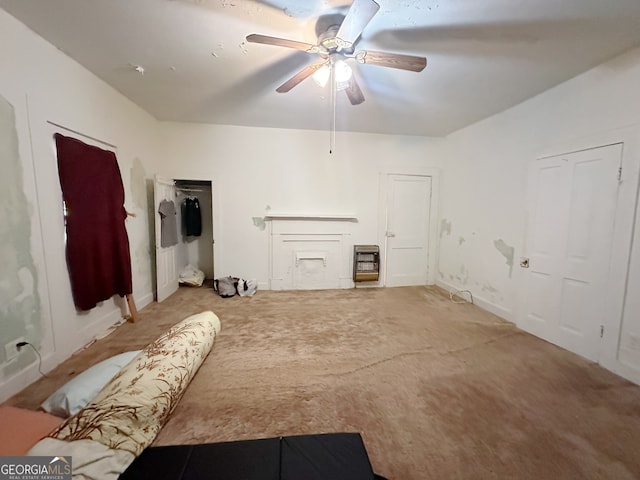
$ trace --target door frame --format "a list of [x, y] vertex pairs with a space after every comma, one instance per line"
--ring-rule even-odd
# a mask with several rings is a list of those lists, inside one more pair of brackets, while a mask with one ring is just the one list
[[[207, 222], [211, 221], [212, 231], [212, 243], [210, 247], [212, 252], [212, 274], [214, 279], [217, 278], [216, 271], [219, 270], [217, 266], [216, 258], [223, 258], [218, 251], [219, 247], [216, 241], [216, 234], [221, 231], [220, 220], [220, 215], [216, 208], [219, 203], [218, 194], [218, 190], [213, 178], [209, 177], [193, 176], [183, 176], [173, 176], [174, 181], [180, 181], [207, 182], [210, 184], [211, 206], [211, 217], [207, 218]], [[201, 221], [205, 222], [204, 217]]]
[[433, 167], [405, 166], [389, 166], [381, 168], [379, 175], [378, 225], [378, 244], [380, 248], [380, 259], [379, 286], [386, 286], [387, 239], [386, 234], [386, 228], [388, 204], [388, 175], [422, 176], [431, 177], [431, 198], [427, 260], [427, 285], [432, 285], [436, 283], [439, 246], [439, 239], [437, 233], [437, 227], [440, 215], [439, 201], [440, 197], [440, 169]]
[[[622, 143], [622, 174], [618, 194], [618, 202], [615, 217], [611, 261], [610, 259], [609, 281], [603, 294], [606, 316], [599, 363], [604, 367], [635, 382], [640, 382], [640, 371], [619, 362], [618, 356], [626, 296], [632, 245], [636, 218], [638, 214], [638, 195], [640, 184], [640, 127], [626, 127], [617, 130], [595, 134], [585, 137], [558, 143], [541, 150], [534, 161], [560, 155]], [[522, 244], [526, 247], [527, 230], [525, 228]], [[522, 310], [517, 317], [519, 324], [522, 317]], [[521, 309], [524, 304], [521, 298], [519, 305]], [[527, 210], [526, 215], [531, 215]]]

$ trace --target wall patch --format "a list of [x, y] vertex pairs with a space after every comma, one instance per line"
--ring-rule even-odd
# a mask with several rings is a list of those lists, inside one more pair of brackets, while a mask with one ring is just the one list
[[256, 226], [259, 230], [264, 231], [266, 228], [266, 222], [264, 217], [252, 217], [253, 225]]
[[511, 279], [513, 269], [514, 259], [514, 247], [507, 245], [502, 239], [498, 239], [494, 241], [495, 248], [505, 257], [506, 263], [509, 267], [509, 276]]

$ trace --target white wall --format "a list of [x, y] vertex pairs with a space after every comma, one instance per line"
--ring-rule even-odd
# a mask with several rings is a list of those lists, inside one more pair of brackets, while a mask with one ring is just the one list
[[[638, 145], [640, 138], [640, 48], [615, 59], [502, 113], [450, 135], [447, 139], [448, 154], [444, 168], [442, 185], [440, 271], [440, 284], [448, 288], [469, 289], [481, 305], [510, 320], [517, 321], [521, 283], [521, 270], [517, 263], [523, 253], [525, 226], [526, 163], [541, 156], [617, 142], [625, 142], [623, 161], [623, 182], [620, 195], [622, 225], [616, 225], [621, 230], [627, 229], [627, 241], [633, 227], [640, 160]], [[640, 234], [638, 227], [640, 218], [635, 219], [636, 230], [630, 267], [628, 289], [621, 331], [616, 330], [617, 319], [611, 319], [607, 342], [613, 342], [614, 358], [603, 358], [603, 364], [636, 381], [640, 381], [640, 302], [636, 293], [640, 290]], [[613, 273], [619, 295], [623, 296], [629, 244], [621, 241], [623, 248], [614, 252]], [[507, 260], [494, 244], [499, 240], [514, 248], [513, 269], [507, 265]], [[620, 333], [621, 349], [617, 349], [617, 333]]]
[[18, 155], [2, 150], [2, 160], [12, 164], [11, 178], [3, 177], [3, 183], [16, 185], [12, 195], [2, 197], [3, 208], [0, 212], [0, 224], [12, 226], [2, 231], [2, 258], [18, 258], [22, 263], [3, 264], [0, 285], [1, 306], [0, 313], [0, 401], [38, 378], [37, 357], [26, 347], [13, 362], [6, 362], [3, 345], [23, 336], [39, 349], [43, 358], [43, 369], [48, 370], [66, 358], [121, 317], [121, 305], [108, 300], [87, 314], [77, 314], [72, 301], [64, 254], [60, 188], [56, 170], [52, 135], [55, 129], [48, 121], [74, 129], [116, 146], [126, 197], [126, 209], [138, 216], [127, 221], [132, 260], [134, 295], [140, 307], [152, 300], [151, 264], [146, 180], [152, 160], [158, 156], [157, 139], [157, 121], [0, 9], [0, 98], [14, 114], [15, 126], [3, 125], [4, 135], [17, 138]]
[[229, 275], [258, 279], [261, 288], [266, 287], [269, 273], [268, 257], [268, 228], [260, 225], [260, 221], [269, 211], [280, 213], [353, 214], [359, 218], [352, 231], [353, 243], [379, 244], [379, 175], [386, 170], [400, 168], [416, 172], [428, 167], [439, 168], [443, 142], [437, 139], [353, 133], [338, 133], [333, 154], [329, 154], [329, 132], [174, 123], [161, 123], [163, 158], [157, 165], [157, 174], [170, 178], [212, 180], [214, 193], [215, 276], [219, 277]]

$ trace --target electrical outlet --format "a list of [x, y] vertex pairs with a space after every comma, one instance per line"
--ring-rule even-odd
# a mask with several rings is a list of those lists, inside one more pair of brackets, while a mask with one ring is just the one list
[[24, 337], [20, 337], [4, 345], [5, 357], [7, 362], [13, 359], [18, 356], [19, 352], [16, 344], [20, 343], [25, 341]]

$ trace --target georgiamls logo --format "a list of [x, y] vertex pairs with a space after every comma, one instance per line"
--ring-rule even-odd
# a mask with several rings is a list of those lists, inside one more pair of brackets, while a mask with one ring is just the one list
[[0, 479], [23, 480], [36, 480], [40, 479], [55, 480], [60, 480], [71, 479], [72, 471], [72, 457], [68, 456], [22, 456], [18, 457], [0, 457]]

